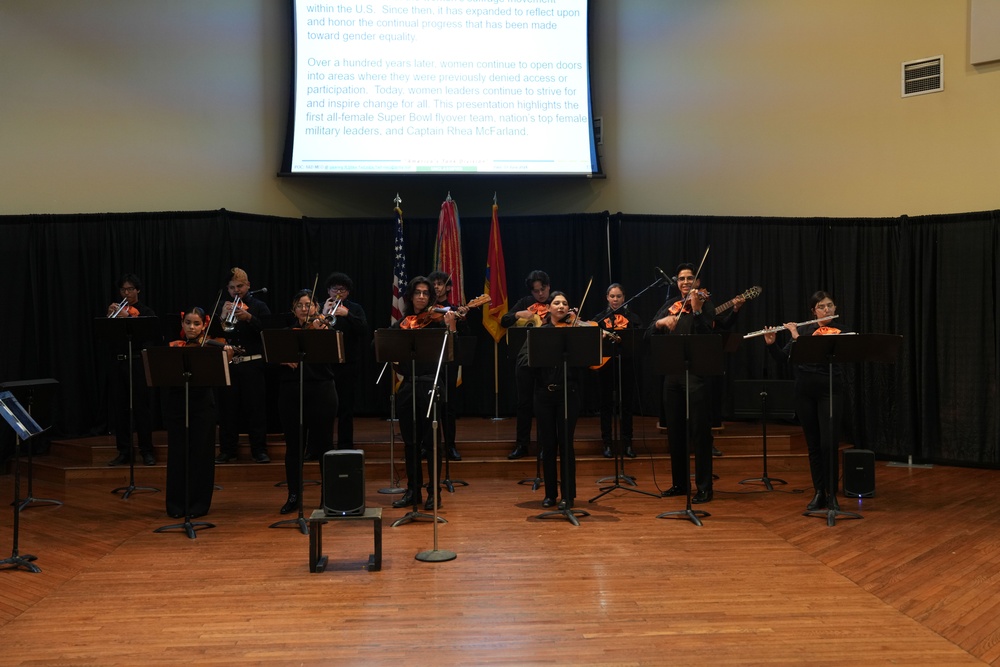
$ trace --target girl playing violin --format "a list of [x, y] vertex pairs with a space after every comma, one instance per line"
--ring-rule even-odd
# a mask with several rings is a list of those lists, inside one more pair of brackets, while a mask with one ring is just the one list
[[[333, 448], [333, 428], [338, 406], [338, 398], [335, 385], [332, 364], [320, 363], [309, 363], [307, 359], [300, 370], [298, 363], [281, 363], [279, 374], [279, 414], [285, 437], [285, 469], [288, 495], [286, 501], [279, 511], [282, 515], [298, 510], [302, 485], [302, 456], [304, 451], [313, 452], [319, 457]], [[327, 329], [326, 320], [318, 314], [319, 310], [312, 298], [312, 291], [303, 289], [296, 293], [290, 303], [294, 321], [293, 329]], [[300, 379], [302, 400], [302, 427], [305, 431], [300, 433], [300, 411], [299, 407]]]
[[[421, 362], [413, 366], [409, 364], [399, 364], [396, 371], [403, 379], [398, 391], [397, 400], [400, 430], [405, 446], [405, 458], [408, 481], [406, 493], [392, 504], [395, 508], [417, 507], [421, 501], [423, 482], [421, 462], [421, 451], [428, 452], [428, 477], [432, 478], [433, 465], [440, 474], [441, 455], [439, 450], [437, 460], [432, 460], [433, 445], [431, 423], [426, 416], [437, 363]], [[457, 315], [456, 311], [436, 312], [432, 307], [435, 292], [431, 281], [423, 276], [417, 276], [408, 283], [403, 299], [404, 305], [404, 317], [391, 328], [410, 330], [429, 328], [446, 328], [453, 332], [457, 330]], [[434, 509], [433, 492], [429, 491], [425, 509]], [[438, 507], [442, 506], [438, 492]]]
[[[165, 501], [167, 514], [175, 518], [184, 517], [186, 506], [190, 517], [201, 517], [209, 512], [214, 490], [215, 427], [217, 416], [214, 388], [193, 386], [189, 388], [186, 406], [184, 387], [166, 387], [164, 420], [167, 428], [168, 448]], [[209, 319], [202, 308], [194, 307], [182, 314], [181, 339], [169, 343], [170, 347], [200, 346], [207, 332]], [[189, 496], [185, 505], [185, 487], [187, 483]], [[188, 411], [187, 427], [185, 420], [185, 407]]]
[[[795, 408], [806, 439], [812, 480], [814, 487], [814, 497], [807, 506], [807, 512], [826, 508], [839, 509], [835, 488], [827, 490], [832, 467], [835, 480], [838, 474], [836, 457], [831, 460], [831, 448], [839, 445], [839, 428], [843, 404], [842, 389], [843, 381], [839, 363], [833, 366], [833, 432], [830, 423], [830, 385], [829, 364], [799, 364], [794, 366], [795, 386]], [[830, 294], [824, 291], [817, 291], [810, 297], [808, 304], [811, 315], [818, 321], [800, 326], [793, 322], [784, 325], [791, 334], [791, 339], [783, 348], [775, 345], [777, 332], [764, 333], [764, 338], [769, 354], [781, 363], [788, 363], [794, 341], [803, 336], [841, 334], [841, 329], [830, 326], [832, 316], [836, 315], [836, 305]]]
[[[564, 458], [562, 469], [563, 492], [559, 509], [572, 508], [575, 499], [576, 483], [574, 440], [575, 428], [580, 409], [580, 368], [572, 367], [567, 369], [564, 388], [563, 368], [559, 366], [552, 367], [529, 368], [534, 383], [533, 406], [537, 427], [537, 440], [541, 451], [545, 494], [542, 504], [543, 508], [553, 507], [559, 494], [559, 470], [557, 466], [557, 455]], [[570, 309], [567, 296], [562, 292], [552, 291], [548, 304], [547, 315], [541, 327], [574, 326], [577, 318], [576, 313]], [[527, 344], [522, 349], [520, 355], [527, 356]], [[566, 452], [561, 452], [563, 443], [567, 443]]]

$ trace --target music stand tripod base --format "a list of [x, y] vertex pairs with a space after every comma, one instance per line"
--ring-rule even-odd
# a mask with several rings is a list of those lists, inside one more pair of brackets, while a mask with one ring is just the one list
[[544, 519], [554, 517], [563, 517], [575, 526], [580, 526], [579, 522], [576, 517], [578, 516], [585, 517], [590, 516], [590, 513], [584, 510], [568, 507], [566, 508], [553, 511], [545, 512], [537, 516], [538, 519]]
[[815, 516], [819, 517], [826, 516], [828, 526], [831, 527], [835, 526], [837, 518], [852, 519], [861, 519], [864, 517], [857, 513], [845, 511], [829, 507], [821, 510], [815, 510], [804, 512], [802, 516]]
[[699, 527], [703, 525], [699, 517], [707, 517], [712, 515], [705, 511], [701, 510], [685, 509], [686, 510], [670, 511], [659, 514], [656, 518], [678, 518], [687, 519]]
[[188, 519], [185, 522], [163, 526], [154, 530], [153, 533], [160, 533], [179, 528], [184, 530], [187, 535], [190, 539], [196, 539], [196, 530], [199, 528], [212, 528], [216, 527], [215, 524], [207, 522], [193, 522]]
[[444, 562], [456, 559], [457, 557], [457, 553], [451, 551], [434, 549], [417, 553], [415, 559], [422, 562]]
[[10, 557], [0, 561], [0, 569], [9, 568], [13, 569], [22, 568], [35, 573], [40, 573], [42, 570], [31, 562], [37, 560], [37, 556], [28, 554], [18, 555], [15, 553]]

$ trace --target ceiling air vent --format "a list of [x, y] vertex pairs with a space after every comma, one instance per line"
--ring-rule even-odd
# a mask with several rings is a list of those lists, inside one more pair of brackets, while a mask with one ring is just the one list
[[910, 61], [902, 63], [902, 97], [938, 92], [943, 90], [943, 56]]

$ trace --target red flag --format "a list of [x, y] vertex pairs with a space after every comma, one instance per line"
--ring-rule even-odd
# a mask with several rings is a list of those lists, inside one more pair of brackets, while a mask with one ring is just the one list
[[506, 286], [506, 278], [504, 258], [499, 227], [498, 214], [498, 205], [494, 204], [492, 210], [492, 218], [487, 261], [484, 292], [491, 296], [491, 304], [483, 313], [483, 325], [491, 334], [497, 343], [505, 334], [505, 330], [500, 324], [500, 320], [508, 311], [508, 298]]
[[463, 270], [459, 219], [456, 205], [449, 194], [441, 207], [434, 257], [435, 269], [446, 273], [451, 277], [452, 285], [452, 301], [457, 305], [466, 304], [464, 289]]

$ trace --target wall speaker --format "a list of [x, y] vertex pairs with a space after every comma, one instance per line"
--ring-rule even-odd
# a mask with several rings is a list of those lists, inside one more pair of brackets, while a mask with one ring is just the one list
[[353, 450], [332, 450], [325, 453], [322, 459], [322, 507], [325, 514], [335, 516], [356, 515], [365, 513], [364, 450], [351, 449]]
[[875, 497], [875, 456], [873, 451], [862, 449], [845, 449], [843, 453], [843, 493], [845, 497]]

